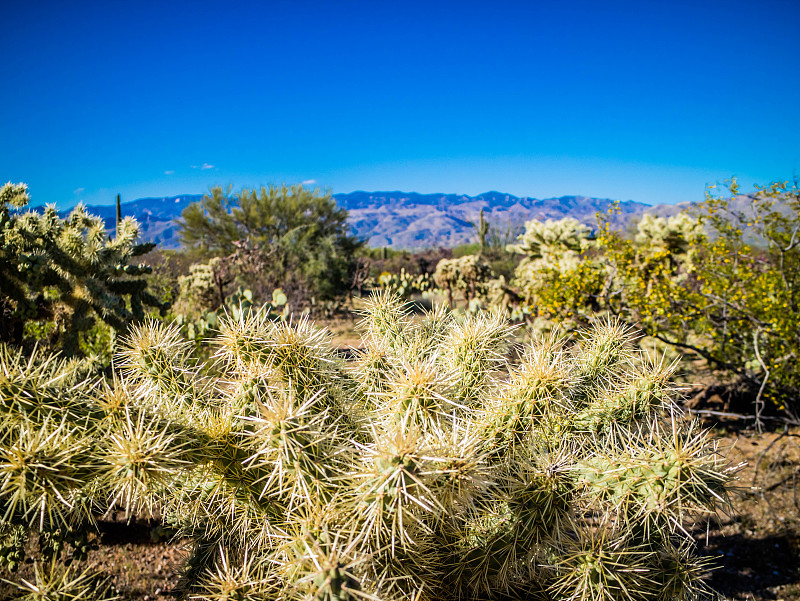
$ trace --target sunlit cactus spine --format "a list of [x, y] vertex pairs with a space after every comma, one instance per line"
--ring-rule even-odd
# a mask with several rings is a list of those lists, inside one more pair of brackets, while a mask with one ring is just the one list
[[[106, 408], [119, 405], [111, 400], [115, 392], [103, 383], [87, 378], [85, 366], [78, 362], [38, 356], [27, 357], [19, 350], [0, 345], [0, 551], [6, 576], [17, 571], [30, 559], [36, 559], [34, 578], [23, 579], [19, 599], [49, 599], [112, 598], [90, 573], [64, 571], [60, 562], [84, 559], [95, 543], [89, 539], [94, 518], [109, 508], [109, 490], [105, 487], [109, 465], [105, 462]], [[30, 544], [35, 544], [35, 557], [29, 557]]]
[[[626, 600], [697, 599], [709, 594], [703, 580], [709, 565], [696, 555], [688, 530], [694, 517], [725, 509], [734, 469], [726, 466], [706, 434], [680, 418], [668, 380], [673, 366], [649, 361], [632, 350], [631, 333], [613, 323], [600, 323], [570, 348], [556, 336], [528, 346], [513, 365], [508, 362], [511, 330], [498, 315], [455, 316], [440, 307], [422, 320], [410, 314], [398, 298], [380, 294], [369, 301], [362, 324], [363, 352], [353, 361], [339, 358], [326, 331], [305, 320], [274, 322], [265, 311], [222, 319], [213, 362], [195, 364], [174, 327], [152, 322], [134, 330], [120, 359], [123, 370], [115, 387], [96, 388], [94, 426], [64, 426], [64, 436], [87, 436], [92, 459], [81, 465], [94, 506], [113, 505], [134, 512], [152, 510], [196, 542], [181, 582], [185, 595], [198, 599], [501, 599]], [[19, 481], [7, 478], [2, 500], [27, 495], [11, 491]]]
[[108, 581], [100, 575], [87, 570], [79, 573], [75, 570], [63, 567], [53, 562], [45, 565], [37, 561], [34, 565], [34, 577], [31, 581], [23, 580], [18, 584], [15, 599], [19, 601], [81, 601], [87, 599], [98, 601], [115, 601], [121, 598], [113, 592]]

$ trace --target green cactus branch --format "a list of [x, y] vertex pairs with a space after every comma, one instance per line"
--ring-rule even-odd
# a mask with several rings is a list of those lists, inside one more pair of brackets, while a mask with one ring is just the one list
[[88, 214], [81, 204], [64, 219], [59, 218], [54, 207], [46, 207], [41, 214], [33, 211], [21, 212], [29, 202], [26, 185], [8, 183], [0, 189], [0, 280], [4, 281], [0, 299], [0, 340], [18, 345], [31, 345], [33, 336], [26, 336], [26, 328], [49, 321], [55, 325], [48, 337], [50, 344], [66, 355], [79, 355], [78, 338], [98, 320], [123, 333], [132, 320], [144, 318], [146, 306], [164, 311], [167, 307], [148, 292], [147, 281], [143, 276], [150, 272], [150, 267], [128, 263], [136, 256], [140, 256], [153, 248], [153, 244], [136, 244], [140, 226], [131, 218], [119, 219], [114, 240], [106, 236], [104, 224], [100, 218]]

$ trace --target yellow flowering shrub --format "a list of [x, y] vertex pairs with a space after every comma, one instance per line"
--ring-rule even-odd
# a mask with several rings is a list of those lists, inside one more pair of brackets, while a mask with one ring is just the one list
[[[758, 407], [767, 401], [794, 415], [800, 390], [800, 369], [796, 368], [800, 334], [797, 324], [800, 317], [800, 190], [796, 183], [777, 182], [744, 195], [734, 179], [720, 190], [709, 188], [705, 201], [686, 212], [670, 217], [644, 216], [632, 237], [612, 229], [608, 219], [601, 216], [596, 238], [576, 248], [573, 236], [527, 236], [539, 240], [556, 240], [549, 244], [518, 244], [528, 255], [518, 266], [514, 283], [537, 315], [582, 324], [598, 314], [613, 314], [646, 334], [686, 354], [702, 357], [712, 369], [721, 370], [753, 392]], [[530, 230], [537, 232], [546, 228], [540, 223]]]

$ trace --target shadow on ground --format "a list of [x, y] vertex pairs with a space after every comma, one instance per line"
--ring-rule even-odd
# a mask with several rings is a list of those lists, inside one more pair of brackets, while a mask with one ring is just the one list
[[782, 590], [788, 586], [797, 583], [800, 576], [800, 540], [793, 538], [791, 534], [754, 537], [750, 534], [716, 534], [709, 537], [707, 546], [704, 537], [699, 541], [702, 553], [715, 558], [715, 563], [720, 567], [712, 572], [709, 584], [728, 599], [752, 599], [754, 594], [763, 599], [800, 599], [800, 586], [790, 586], [791, 590]]

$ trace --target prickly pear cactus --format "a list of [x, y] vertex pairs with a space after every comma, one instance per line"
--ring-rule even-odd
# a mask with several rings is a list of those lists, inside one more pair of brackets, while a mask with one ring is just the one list
[[382, 272], [376, 280], [370, 279], [367, 284], [373, 287], [378, 287], [383, 291], [405, 298], [409, 298], [412, 294], [425, 293], [432, 289], [432, 282], [430, 273], [411, 274], [402, 267], [399, 273]]
[[[181, 584], [195, 599], [531, 599], [654, 600], [695, 599], [709, 594], [702, 580], [709, 563], [695, 554], [688, 531], [693, 518], [726, 508], [732, 472], [706, 434], [678, 414], [669, 382], [673, 366], [651, 362], [631, 350], [631, 333], [613, 323], [600, 324], [569, 349], [556, 336], [527, 347], [518, 363], [507, 362], [510, 328], [498, 314], [456, 317], [439, 307], [423, 320], [411, 319], [397, 297], [379, 296], [371, 300], [362, 322], [363, 350], [355, 361], [340, 360], [326, 331], [305, 320], [276, 322], [259, 312], [221, 320], [214, 364], [197, 365], [176, 327], [151, 322], [134, 330], [120, 359], [122, 373], [114, 386], [76, 388], [82, 399], [56, 419], [54, 399], [31, 400], [42, 394], [36, 370], [1, 381], [7, 422], [34, 423], [52, 434], [4, 428], [3, 449], [36, 447], [55, 469], [38, 471], [30, 462], [10, 470], [7, 450], [0, 496], [8, 508], [4, 521], [36, 529], [53, 520], [90, 519], [83, 507], [121, 507], [131, 512], [154, 511], [196, 542]], [[13, 472], [37, 475], [35, 490]], [[71, 386], [66, 379], [49, 386]]]

